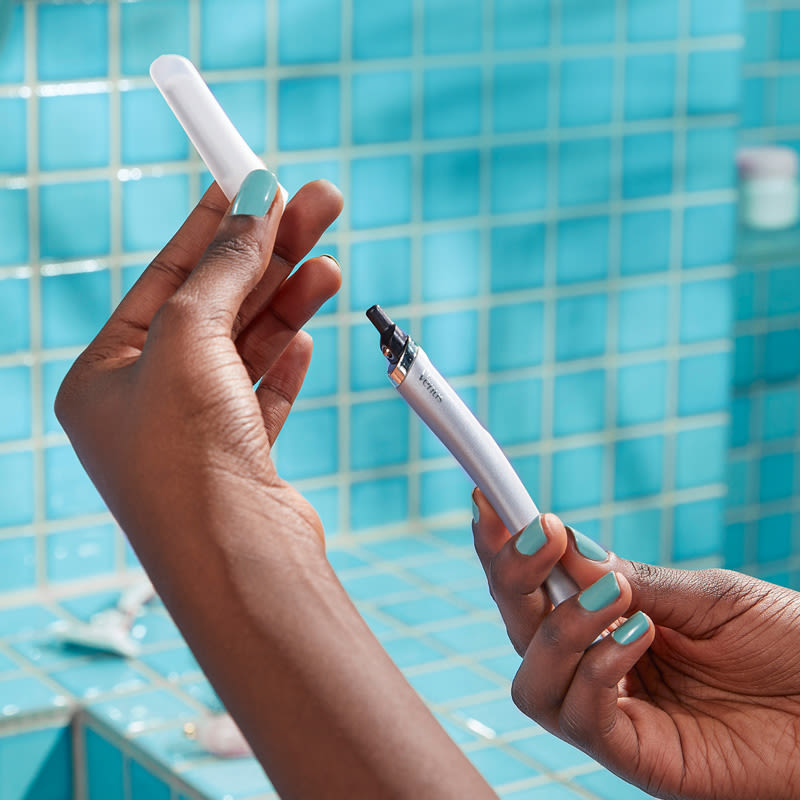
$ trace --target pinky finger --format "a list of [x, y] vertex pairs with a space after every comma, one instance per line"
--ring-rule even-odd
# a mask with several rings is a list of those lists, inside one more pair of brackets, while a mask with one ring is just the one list
[[563, 737], [594, 754], [603, 762], [611, 766], [620, 762], [629, 764], [636, 750], [638, 738], [632, 720], [619, 705], [619, 685], [626, 674], [632, 670], [651, 644], [655, 635], [654, 625], [646, 615], [639, 611], [585, 653], [579, 664], [561, 707], [559, 724]]
[[273, 445], [285, 422], [303, 383], [310, 362], [313, 346], [312, 336], [302, 330], [297, 332], [269, 370], [263, 377], [256, 390], [256, 394], [263, 416], [269, 443]]

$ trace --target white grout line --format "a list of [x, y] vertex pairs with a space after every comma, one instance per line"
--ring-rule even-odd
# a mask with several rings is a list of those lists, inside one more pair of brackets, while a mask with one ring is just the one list
[[[673, 210], [671, 225], [669, 273], [677, 277], [677, 282], [671, 284], [668, 316], [669, 324], [668, 341], [672, 346], [680, 342], [681, 287], [683, 274], [684, 214]], [[689, 54], [682, 52], [677, 54], [676, 68], [675, 115], [688, 115], [689, 71]], [[665, 504], [661, 517], [660, 546], [660, 560], [664, 563], [671, 563], [674, 550], [675, 513], [673, 504]], [[682, 194], [684, 187], [684, 166], [686, 155], [686, 131], [676, 131], [673, 146], [673, 169], [672, 188], [675, 193]], [[678, 415], [679, 401], [679, 359], [667, 359], [667, 398], [666, 413], [668, 417]], [[666, 488], [674, 489], [676, 437], [665, 437], [663, 459], [663, 480]], [[690, 28], [690, 0], [678, 0], [678, 35], [688, 35]]]
[[[36, 570], [36, 585], [43, 588], [47, 583], [47, 553], [43, 527], [46, 518], [45, 451], [40, 447], [33, 447], [34, 467], [33, 477], [34, 487], [34, 515], [31, 529], [34, 535]], [[42, 350], [42, 286], [40, 273], [32, 268], [29, 281], [30, 293], [30, 330], [31, 352]], [[33, 82], [37, 73], [36, 8], [35, 4], [25, 4], [23, 12], [25, 16], [25, 71], [26, 79]], [[32, 371], [31, 400], [32, 442], [44, 436], [42, 372], [41, 366], [34, 361]], [[40, 235], [39, 194], [33, 186], [28, 191], [28, 232], [29, 260], [31, 265], [38, 264], [40, 257]], [[39, 101], [33, 94], [27, 104], [28, 142], [28, 170], [34, 175], [39, 169]]]
[[[551, 15], [551, 42], [547, 47], [495, 54], [491, 47], [492, 0], [484, 0], [484, 46], [481, 52], [431, 57], [423, 53], [422, 0], [416, 0], [413, 49], [409, 58], [359, 62], [350, 60], [352, 0], [344, 2], [340, 61], [324, 64], [280, 66], [277, 56], [278, 4], [267, 0], [267, 62], [264, 68], [210, 71], [206, 75], [212, 83], [245, 79], [264, 80], [267, 93], [267, 148], [271, 163], [300, 162], [332, 157], [343, 164], [342, 182], [347, 196], [349, 179], [348, 160], [356, 156], [410, 154], [414, 165], [412, 222], [407, 225], [351, 232], [347, 207], [337, 229], [325, 238], [339, 248], [347, 283], [347, 257], [352, 241], [368, 241], [394, 234], [408, 236], [412, 243], [412, 302], [398, 311], [417, 320], [423, 307], [426, 314], [458, 310], [475, 310], [479, 321], [479, 349], [477, 374], [454, 379], [454, 385], [477, 387], [479, 413], [487, 415], [490, 381], [535, 375], [544, 379], [544, 441], [511, 452], [546, 456], [563, 448], [599, 441], [592, 437], [552, 438], [553, 376], [599, 366], [608, 368], [610, 377], [622, 365], [663, 358], [675, 359], [703, 352], [726, 352], [730, 343], [721, 341], [621, 355], [615, 354], [613, 325], [616, 294], [627, 288], [664, 281], [676, 295], [683, 282], [730, 275], [730, 266], [723, 265], [681, 274], [622, 276], [617, 275], [621, 215], [646, 208], [673, 208], [678, 225], [678, 212], [688, 206], [733, 202], [734, 190], [688, 193], [630, 201], [623, 199], [617, 169], [610, 204], [558, 209], [558, 143], [602, 136], [611, 137], [613, 161], [619, 166], [624, 135], [657, 130], [672, 130], [680, 140], [688, 127], [732, 125], [733, 115], [689, 118], [680, 106], [671, 119], [630, 122], [624, 119], [624, 75], [627, 56], [648, 52], [675, 53], [685, 63], [691, 51], [738, 48], [741, 36], [694, 38], [684, 35], [670, 42], [638, 44], [625, 41], [624, 3], [618, 3], [617, 41], [608, 45], [560, 45], [560, 13]], [[494, 147], [543, 141], [550, 149], [550, 206], [543, 211], [430, 222], [421, 219], [422, 161], [425, 154], [471, 148], [481, 153], [481, 212], [489, 208], [490, 152]], [[539, 221], [548, 226], [547, 285], [542, 289], [422, 305], [422, 236], [428, 233], [478, 228], [481, 238], [484, 290], [490, 285], [487, 271], [491, 256], [490, 229], [500, 224], [525, 224]], [[609, 296], [609, 357], [555, 364], [551, 336], [544, 365], [500, 374], [489, 371], [488, 310], [525, 299], [544, 302], [548, 321], [553, 324], [557, 299], [599, 292]], [[276, 128], [278, 80], [302, 75], [336, 75], [342, 79], [341, 146], [335, 149], [278, 153]], [[351, 136], [350, 77], [377, 69], [410, 69], [415, 84], [412, 141], [354, 147]], [[476, 136], [426, 142], [423, 135], [423, 70], [430, 67], [479, 65], [484, 75], [482, 131]], [[521, 58], [551, 63], [550, 120], [546, 130], [502, 135], [492, 133], [491, 78], [494, 65], [516, 63]], [[610, 124], [571, 129], [558, 128], [560, 64], [564, 59], [606, 55], [614, 60], [614, 113]], [[564, 286], [556, 286], [557, 221], [599, 214], [611, 216], [610, 281]], [[122, 266], [148, 260], [152, 253], [122, 253], [117, 174], [119, 167], [119, 121], [112, 109], [112, 162], [107, 169], [0, 177], [0, 185], [31, 186], [83, 177], [110, 177], [115, 186], [112, 254], [101, 260], [42, 264], [42, 274], [58, 274], [110, 267], [115, 301], [120, 291]], [[337, 405], [339, 413], [339, 440], [342, 468], [334, 479], [326, 475], [308, 482], [308, 487], [338, 486], [340, 497], [340, 530], [347, 536], [350, 481], [369, 477], [368, 473], [349, 470], [349, 407], [354, 400], [391, 397], [389, 385], [383, 390], [351, 393], [345, 386], [334, 396], [299, 401], [298, 409]], [[109, 91], [118, 104], [120, 90], [151, 85], [147, 75], [123, 78], [118, 73], [119, 8], [114, 4], [110, 18], [110, 72], [106, 81], [71, 81], [63, 88], [75, 92]], [[410, 469], [402, 466], [411, 476], [410, 526], [413, 531], [432, 522], [420, 518], [419, 476], [450, 464], [441, 459], [422, 460], [419, 451], [419, 427], [414, 419], [410, 428]], [[362, 323], [362, 312], [350, 311], [345, 287], [339, 311], [309, 325], [339, 325], [339, 364], [345, 381], [351, 358], [347, 326]], [[30, 108], [38, 96], [63, 91], [57, 82], [36, 83], [35, 72], [28, 72], [25, 84], [0, 87], [0, 96], [30, 92]], [[193, 150], [187, 161], [137, 167], [140, 173], [188, 173], [195, 188], [202, 165]], [[37, 347], [30, 353], [0, 356], [0, 366], [74, 357], [77, 347], [42, 352]], [[687, 426], [710, 424], [706, 416], [625, 429], [623, 438], [655, 431], [666, 433]], [[190, 0], [191, 57], [199, 61], [199, 0]], [[22, 445], [37, 448], [66, 442], [62, 435], [37, 433]], [[615, 415], [614, 380], [608, 380], [608, 421]], [[56, 530], [77, 523], [73, 520], [43, 521], [46, 530]], [[0, 278], [12, 276], [29, 267], [0, 267]], [[543, 465], [543, 498], [549, 501], [549, 470]], [[609, 482], [603, 494], [609, 509], [617, 509]], [[0, 445], [0, 452], [11, 452], [21, 446], [19, 442]], [[610, 454], [612, 439], [600, 439]], [[681, 159], [676, 159], [675, 172], [680, 173]], [[379, 474], [394, 475], [393, 468]]]

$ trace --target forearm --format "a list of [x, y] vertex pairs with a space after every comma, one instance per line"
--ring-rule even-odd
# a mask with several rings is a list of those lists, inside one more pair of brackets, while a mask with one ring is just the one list
[[224, 524], [205, 513], [156, 537], [151, 530], [131, 529], [131, 539], [166, 604], [198, 660], [247, 738], [283, 798], [482, 798], [495, 796], [455, 744], [449, 739], [363, 622], [326, 560], [321, 543], [310, 539], [285, 541], [280, 533], [288, 527], [280, 515], [294, 512], [281, 503], [269, 503], [269, 515], [256, 515], [243, 506], [226, 510]]
[[56, 413], [91, 478], [122, 527], [195, 655], [284, 798], [482, 798], [494, 795], [431, 716], [365, 626], [326, 562], [318, 518], [301, 497], [279, 482], [269, 453], [306, 376], [312, 339], [300, 329], [338, 287], [342, 276], [333, 258], [309, 258], [287, 277], [341, 210], [341, 194], [323, 181], [303, 187], [283, 211], [275, 177], [258, 169], [249, 175], [228, 216], [226, 199], [213, 187], [181, 230], [126, 296], [125, 301], [66, 377], [56, 399]]

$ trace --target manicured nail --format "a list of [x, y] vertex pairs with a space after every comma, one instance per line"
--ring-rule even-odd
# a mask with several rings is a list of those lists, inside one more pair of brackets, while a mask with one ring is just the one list
[[271, 206], [278, 187], [277, 177], [270, 171], [264, 169], [251, 171], [245, 178], [235, 199], [231, 211], [231, 215], [240, 215], [265, 216]]
[[608, 606], [620, 597], [620, 587], [616, 577], [615, 573], [611, 572], [602, 577], [578, 595], [578, 601], [585, 610], [593, 612], [598, 611]]
[[473, 498], [472, 502], [472, 506], [473, 522], [478, 524], [480, 517], [480, 510]]
[[576, 547], [580, 554], [593, 561], [602, 562], [608, 558], [608, 552], [593, 540], [573, 528], [568, 526], [568, 530], [572, 532]]
[[637, 640], [649, 630], [649, 619], [640, 611], [638, 611], [613, 632], [612, 636], [615, 641], [622, 645], [629, 644]]
[[547, 538], [542, 526], [542, 516], [540, 515], [526, 528], [521, 532], [515, 542], [516, 549], [523, 555], [529, 556], [534, 554], [546, 544]]
[[333, 255], [326, 253], [327, 254], [323, 254], [323, 257], [330, 259], [332, 261], [341, 269], [341, 265], [338, 261]]

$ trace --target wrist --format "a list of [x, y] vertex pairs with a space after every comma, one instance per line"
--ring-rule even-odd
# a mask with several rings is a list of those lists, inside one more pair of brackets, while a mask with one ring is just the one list
[[267, 574], [275, 570], [292, 571], [311, 569], [316, 575], [327, 568], [322, 524], [313, 507], [292, 487], [278, 479], [273, 485], [228, 474], [182, 488], [178, 482], [168, 481], [166, 490], [151, 486], [140, 492], [133, 490], [119, 507], [111, 509], [147, 571], [169, 573], [173, 583], [176, 570], [183, 571], [185, 562], [200, 563], [209, 558], [225, 563], [252, 562]]

